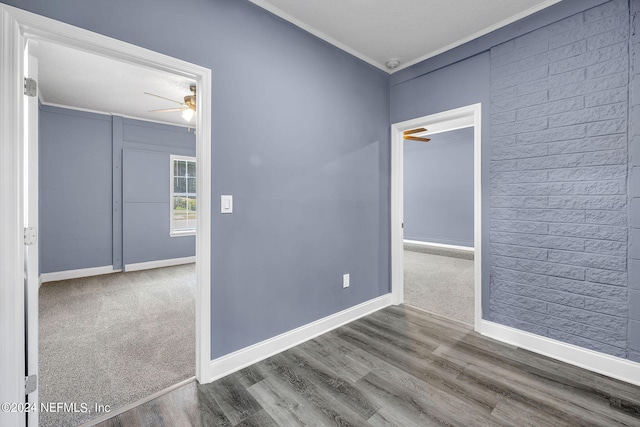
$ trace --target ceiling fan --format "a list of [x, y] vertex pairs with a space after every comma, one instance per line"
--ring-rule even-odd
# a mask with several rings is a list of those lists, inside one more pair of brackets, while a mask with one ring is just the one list
[[167, 112], [182, 111], [182, 116], [185, 120], [190, 122], [196, 110], [196, 85], [191, 85], [189, 90], [193, 93], [184, 97], [184, 102], [177, 101], [175, 100], [158, 95], [152, 93], [144, 92], [144, 94], [167, 100], [175, 103], [180, 105], [180, 107], [169, 108], [163, 109], [149, 110], [149, 112]]
[[429, 142], [430, 138], [416, 136], [412, 134], [414, 134], [426, 132], [428, 130], [425, 128], [419, 128], [415, 129], [409, 130], [403, 132], [403, 137], [405, 140], [409, 140], [425, 142]]

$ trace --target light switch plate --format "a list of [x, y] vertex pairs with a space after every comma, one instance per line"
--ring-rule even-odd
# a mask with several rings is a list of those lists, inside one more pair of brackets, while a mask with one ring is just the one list
[[233, 196], [231, 195], [221, 195], [221, 213], [232, 213], [233, 211]]

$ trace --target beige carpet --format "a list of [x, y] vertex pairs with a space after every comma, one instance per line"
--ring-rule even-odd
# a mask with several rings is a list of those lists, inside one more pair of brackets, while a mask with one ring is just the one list
[[404, 243], [404, 293], [405, 303], [432, 313], [440, 315], [472, 325], [474, 320], [474, 264], [472, 252], [434, 248]]
[[[55, 413], [40, 413], [40, 426], [75, 426], [104, 414], [93, 412], [94, 404], [109, 405], [113, 409], [143, 398], [195, 375], [195, 264], [47, 283], [40, 288], [39, 332], [40, 336], [40, 402], [76, 403], [77, 410]], [[87, 405], [89, 412], [82, 412], [82, 403]]]

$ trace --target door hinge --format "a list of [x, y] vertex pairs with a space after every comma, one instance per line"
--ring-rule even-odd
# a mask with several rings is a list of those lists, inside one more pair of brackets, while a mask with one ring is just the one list
[[25, 378], [25, 394], [29, 394], [37, 390], [37, 375], [33, 374], [26, 377]]
[[24, 95], [26, 95], [32, 97], [36, 97], [37, 95], [37, 83], [34, 79], [25, 77], [24, 80]]
[[24, 244], [27, 246], [35, 245], [37, 242], [37, 229], [34, 227], [26, 227], [28, 228], [24, 228]]

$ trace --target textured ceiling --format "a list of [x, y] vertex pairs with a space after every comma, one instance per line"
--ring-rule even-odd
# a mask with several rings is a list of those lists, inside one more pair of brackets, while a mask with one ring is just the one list
[[[184, 125], [188, 124], [181, 116], [181, 112], [149, 113], [147, 110], [180, 107], [176, 103], [147, 95], [143, 92], [150, 92], [182, 103], [184, 96], [190, 95], [189, 86], [195, 83], [186, 78], [168, 73], [152, 70], [47, 42], [29, 42], [30, 53], [38, 59], [38, 83], [40, 100], [46, 104], [54, 104], [116, 114], [155, 121]], [[195, 119], [190, 123], [195, 124]]]
[[556, 3], [561, 0], [303, 0], [249, 0], [260, 6], [377, 67], [389, 71], [384, 65], [388, 60], [395, 59], [401, 63], [396, 71], [448, 50]]

